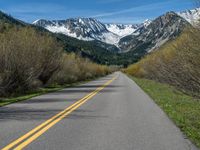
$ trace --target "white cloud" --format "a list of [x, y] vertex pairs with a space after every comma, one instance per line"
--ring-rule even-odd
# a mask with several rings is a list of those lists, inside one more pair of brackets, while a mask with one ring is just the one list
[[96, 3], [103, 4], [114, 3], [123, 2], [125, 0], [101, 0]]
[[170, 3], [169, 1], [167, 1], [163, 2], [157, 3], [145, 5], [133, 7], [121, 10], [112, 12], [103, 13], [92, 16], [93, 17], [95, 18], [104, 17], [117, 15], [131, 12], [137, 12], [153, 10], [157, 9], [161, 7]]

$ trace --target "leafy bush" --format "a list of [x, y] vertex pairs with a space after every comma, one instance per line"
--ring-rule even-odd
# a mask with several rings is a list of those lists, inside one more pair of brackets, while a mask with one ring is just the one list
[[59, 84], [73, 83], [74, 82], [86, 80], [91, 79], [95, 77], [103, 76], [110, 73], [111, 71], [111, 69], [109, 67], [96, 64], [92, 62], [87, 59], [83, 58], [72, 53], [73, 54], [63, 54], [63, 61], [62, 66], [58, 73], [55, 74], [52, 78], [50, 84], [56, 83]]
[[29, 89], [33, 88], [41, 84], [40, 81], [44, 83], [49, 80], [51, 76], [59, 67], [61, 61], [60, 58], [62, 56], [61, 47], [57, 44], [53, 38], [36, 33], [36, 31], [30, 28], [16, 29], [18, 28], [12, 28], [7, 31], [0, 34], [0, 81], [0, 95], [5, 95], [12, 92], [22, 92]]
[[89, 79], [100, 76], [108, 74], [110, 71], [108, 67], [103, 66], [92, 63], [88, 59], [84, 59], [74, 54], [66, 54], [62, 45], [55, 39], [51, 36], [45, 33], [37, 31], [30, 27], [11, 27], [4, 24], [0, 24], [0, 84], [0, 96], [7, 96], [14, 93], [21, 93], [38, 88], [38, 87], [45, 86], [52, 83], [60, 84], [64, 84]]
[[172, 41], [161, 48], [157, 51], [149, 55], [144, 58], [139, 62], [128, 67], [125, 71], [129, 74], [138, 77], [142, 77], [155, 80], [160, 82], [167, 83], [182, 89], [187, 92], [198, 96], [200, 92], [200, 29], [187, 29], [180, 37], [173, 41]]

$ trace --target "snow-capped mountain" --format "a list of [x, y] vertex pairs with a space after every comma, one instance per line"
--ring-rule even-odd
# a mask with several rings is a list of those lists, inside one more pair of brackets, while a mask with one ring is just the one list
[[190, 23], [195, 26], [199, 21], [200, 19], [200, 8], [195, 8], [197, 9], [188, 10], [177, 13], [178, 15], [185, 19]]
[[121, 37], [124, 37], [133, 33], [141, 26], [140, 24], [130, 25], [132, 24], [127, 25], [123, 24], [105, 24], [106, 28], [111, 32], [116, 34]]
[[145, 28], [150, 25], [152, 21], [148, 19], [147, 19], [143, 22], [142, 26], [146, 27]]
[[57, 33], [61, 33], [78, 39], [88, 41], [97, 40], [110, 44], [117, 45], [118, 41], [119, 43], [120, 38], [118, 35], [107, 30], [106, 26], [102, 23], [92, 18], [71, 18], [73, 19], [61, 20], [55, 20], [51, 21], [47, 20], [43, 20], [43, 19], [35, 21], [33, 24], [36, 25], [43, 27], [52, 32]]
[[104, 24], [95, 19], [91, 18], [71, 18], [73, 19], [61, 20], [52, 20], [52, 21], [42, 19], [34, 21], [33, 24], [39, 26], [43, 27], [50, 31], [54, 33], [60, 33], [82, 40], [88, 41], [97, 40], [110, 44], [118, 46], [118, 41], [119, 43], [120, 39], [126, 36], [133, 34], [133, 35], [138, 34], [140, 28], [145, 27], [147, 27], [151, 22], [150, 20], [146, 20], [144, 23], [140, 24], [129, 25], [123, 24]]
[[145, 55], [145, 54], [154, 50], [158, 48], [165, 43], [170, 40], [175, 38], [183, 31], [185, 27], [190, 25], [186, 20], [178, 15], [174, 12], [169, 12], [152, 21], [148, 26], [143, 26], [140, 30], [140, 34], [136, 35], [130, 35], [125, 37], [121, 39], [118, 45], [122, 50], [126, 50], [125, 52], [129, 51], [133, 51], [141, 55]]
[[65, 35], [76, 38], [80, 40], [89, 41], [97, 40], [109, 44], [114, 45], [119, 48], [125, 52], [134, 49], [143, 43], [147, 45], [147, 41], [152, 44], [145, 50], [150, 51], [160, 46], [170, 39], [174, 37], [174, 35], [178, 35], [178, 32], [182, 32], [182, 27], [189, 23], [193, 25], [197, 23], [200, 18], [200, 7], [195, 9], [176, 13], [174, 12], [170, 12], [164, 15], [153, 20], [146, 20], [140, 24], [105, 24], [93, 18], [75, 18], [64, 20], [55, 20], [51, 21], [47, 20], [36, 20], [33, 24], [43, 27], [52, 32], [65, 34]]

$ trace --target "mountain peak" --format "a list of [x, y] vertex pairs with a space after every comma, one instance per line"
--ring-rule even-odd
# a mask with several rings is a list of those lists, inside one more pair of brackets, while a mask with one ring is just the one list
[[171, 39], [175, 38], [183, 31], [186, 26], [190, 25], [186, 20], [179, 16], [174, 12], [167, 12], [167, 13], [161, 16], [160, 16], [151, 22], [146, 28], [144, 27], [140, 28], [139, 34], [138, 35], [134, 35], [127, 37], [121, 39], [119, 43], [119, 47], [128, 51], [133, 51], [139, 55], [141, 55], [141, 56], [158, 48], [165, 43]]
[[146, 19], [143, 23], [145, 28], [146, 27], [152, 22], [152, 21], [148, 19]]
[[173, 15], [177, 15], [177, 13], [173, 11], [170, 11], [164, 14], [165, 15], [167, 16], [168, 14], [169, 16]]
[[36, 24], [41, 21], [47, 21], [44, 19], [39, 19], [35, 20], [32, 24]]
[[199, 23], [200, 17], [200, 8], [195, 8], [195, 9], [183, 11], [178, 13], [177, 14], [186, 20], [191, 24], [195, 26]]
[[[63, 20], [53, 20], [51, 21], [42, 19], [34, 22], [35, 25], [41, 26], [52, 32], [61, 33], [76, 38], [80, 40], [85, 40], [87, 41], [96, 40], [110, 44], [113, 44], [123, 49], [129, 50], [137, 48], [137, 46], [141, 46], [141, 42], [149, 46], [147, 47], [147, 51], [150, 51], [155, 48], [158, 47], [170, 39], [178, 36], [178, 35], [182, 30], [185, 26], [190, 25], [188, 22], [186, 17], [182, 17], [181, 15], [186, 14], [187, 17], [193, 15], [191, 16], [198, 14], [200, 9], [198, 8], [193, 10], [182, 12], [181, 14], [173, 11], [168, 12], [160, 16], [153, 20], [146, 19], [143, 23], [139, 24], [113, 24], [115, 23], [107, 24], [102, 23], [94, 18], [84, 18], [80, 17]], [[137, 45], [138, 42], [140, 45]]]
[[93, 18], [83, 18], [80, 17], [76, 18], [72, 18], [64, 20], [53, 20], [51, 21], [47, 20], [43, 20], [35, 21], [34, 24], [39, 26], [43, 27], [52, 32], [60, 33], [76, 38], [80, 40], [87, 40], [85, 41], [97, 40], [110, 44], [117, 44], [119, 40], [119, 36], [113, 33], [108, 31], [105, 25], [99, 21]]

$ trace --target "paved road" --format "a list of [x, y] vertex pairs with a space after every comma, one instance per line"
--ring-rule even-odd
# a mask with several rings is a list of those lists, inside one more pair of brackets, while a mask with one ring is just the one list
[[[158, 106], [131, 80], [128, 77], [121, 73], [118, 72], [95, 81], [90, 82], [77, 87], [71, 88], [37, 97], [30, 100], [0, 108], [0, 149], [12, 143], [11, 149], [20, 149], [22, 148], [30, 150], [185, 150], [196, 149], [182, 134], [176, 126], [172, 123]], [[55, 117], [40, 128], [40, 125], [53, 116]], [[85, 96], [85, 98], [75, 105], [71, 106], [73, 104]], [[63, 110], [66, 111], [57, 116], [54, 116]], [[35, 132], [29, 132], [35, 128]], [[65, 110], [65, 109], [70, 106], [72, 108]], [[28, 136], [23, 138], [23, 135]], [[118, 77], [115, 79], [112, 77]], [[96, 88], [97, 90], [93, 92]]]

